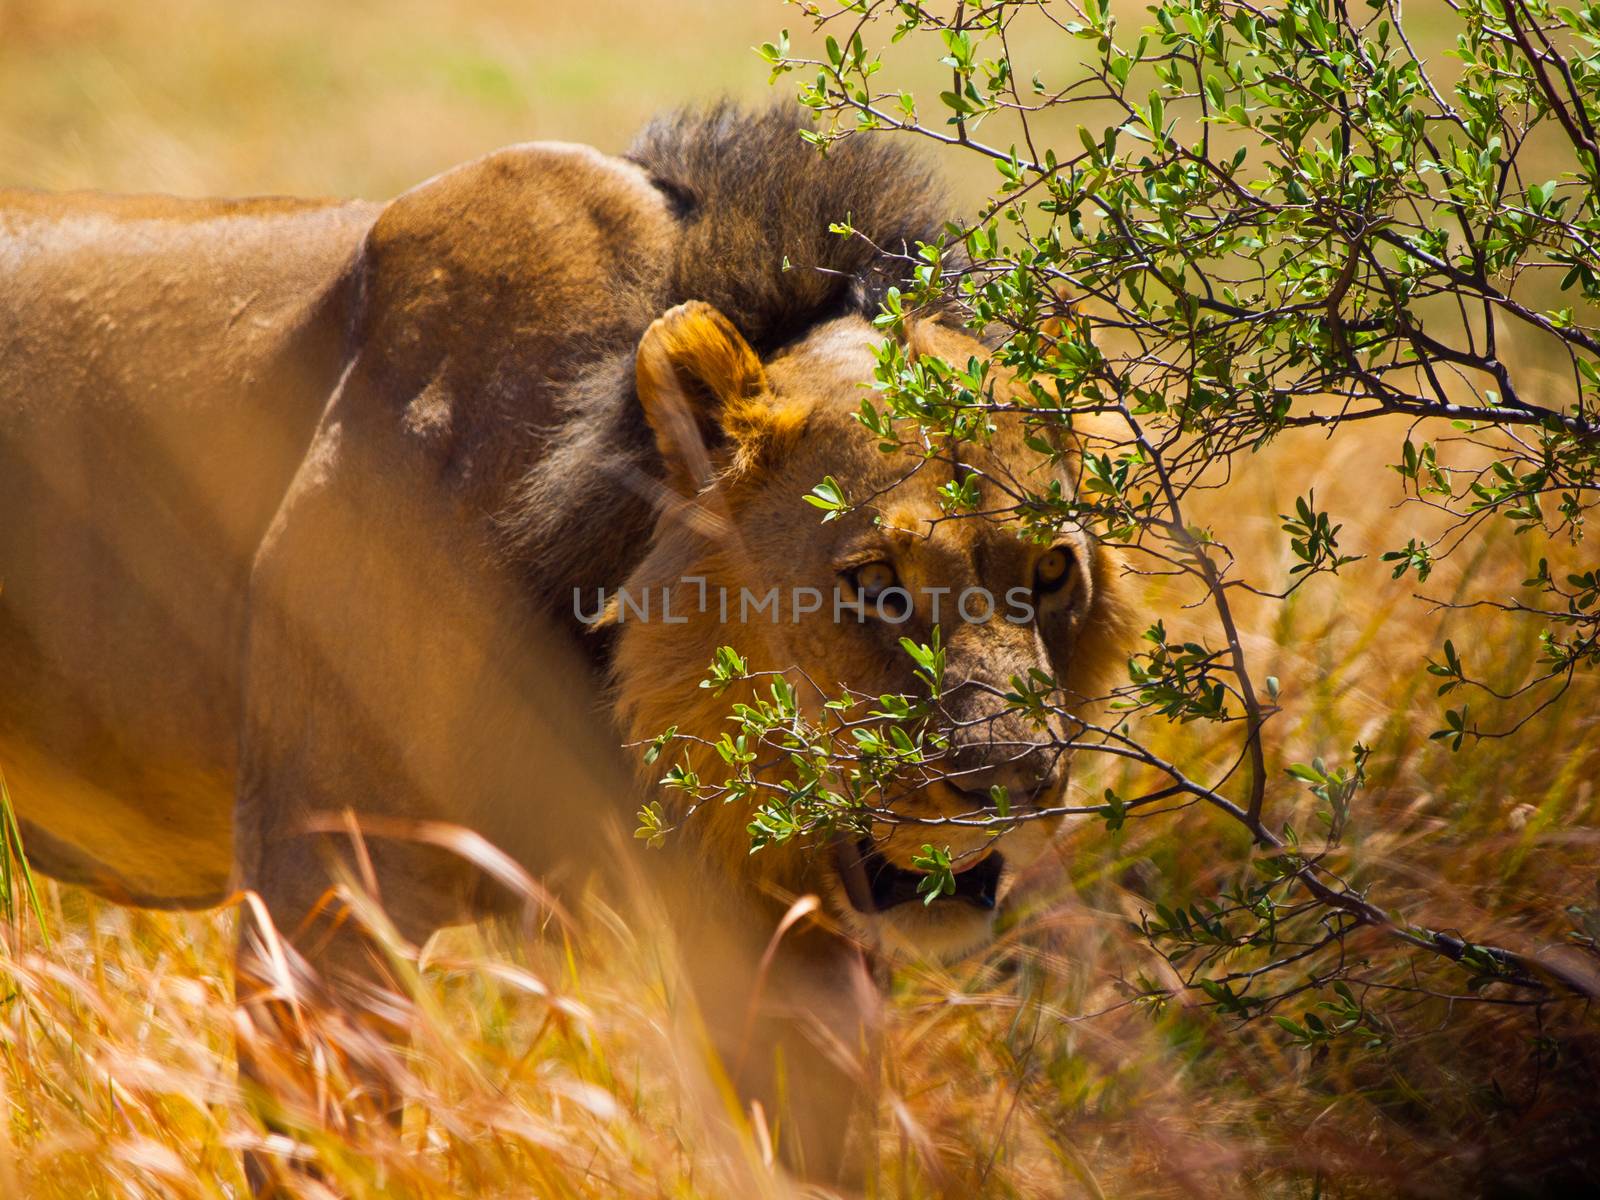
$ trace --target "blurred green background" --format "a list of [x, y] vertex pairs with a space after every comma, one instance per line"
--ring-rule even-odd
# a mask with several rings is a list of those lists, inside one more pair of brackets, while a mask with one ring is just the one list
[[803, 20], [799, 11], [776, 0], [587, 0], [578, 4], [531, 0], [276, 0], [255, 4], [209, 0], [0, 0], [0, 184], [58, 189], [85, 188], [228, 194], [265, 193], [391, 195], [440, 170], [506, 143], [534, 139], [581, 140], [617, 152], [651, 112], [686, 101], [723, 95], [758, 100], [790, 88], [771, 89], [752, 46]]
[[[254, 5], [225, 0], [0, 0], [0, 186], [228, 195], [261, 193], [390, 197], [441, 170], [508, 143], [539, 139], [578, 141], [619, 153], [650, 114], [678, 105], [728, 96], [754, 103], [792, 101], [798, 75], [769, 86], [767, 68], [752, 48], [788, 29], [797, 53], [822, 42], [799, 5], [781, 0], [593, 0], [575, 4], [535, 0], [276, 0]], [[1089, 48], [1025, 11], [1013, 46], [1020, 64], [1054, 82], [1067, 78]], [[891, 20], [875, 26], [889, 67], [882, 78], [930, 95], [949, 82], [933, 45], [888, 46]], [[977, 156], [940, 156], [956, 199], [969, 205], [986, 195], [996, 176]], [[1036, 131], [1049, 140], [1077, 142], [1073, 126], [1087, 115], [1074, 111], [1044, 116]], [[1134, 29], [1149, 19], [1141, 4], [1130, 3], [1126, 22]], [[1005, 145], [1017, 133], [989, 130]]]

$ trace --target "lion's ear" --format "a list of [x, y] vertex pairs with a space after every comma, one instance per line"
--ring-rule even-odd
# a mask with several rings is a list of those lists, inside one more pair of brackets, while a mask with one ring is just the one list
[[731, 436], [740, 439], [766, 408], [767, 381], [759, 357], [728, 319], [714, 307], [701, 301], [690, 301], [670, 309], [649, 326], [639, 344], [636, 360], [637, 393], [667, 467], [669, 484], [685, 495], [694, 495], [710, 481], [714, 453]]

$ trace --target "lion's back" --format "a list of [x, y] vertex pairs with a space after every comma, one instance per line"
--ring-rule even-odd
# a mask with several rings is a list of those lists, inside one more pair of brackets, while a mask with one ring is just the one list
[[377, 206], [279, 200], [214, 201], [0, 192], [0, 512], [0, 760], [40, 861], [62, 873], [140, 898], [178, 900], [219, 894], [230, 871], [228, 770], [233, 757], [238, 625], [253, 549], [299, 460], [337, 373], [348, 303], [346, 273]]

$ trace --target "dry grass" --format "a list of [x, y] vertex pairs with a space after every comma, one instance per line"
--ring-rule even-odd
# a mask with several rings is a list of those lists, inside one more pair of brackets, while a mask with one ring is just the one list
[[[233, 913], [165, 914], [121, 909], [47, 882], [42, 920], [16, 919], [0, 952], [0, 1092], [9, 1114], [0, 1143], [0, 1194], [33, 1197], [239, 1195], [243, 1148], [285, 1149], [284, 1126], [323, 1167], [333, 1195], [748, 1196], [785, 1193], [768, 1166], [766, 1139], [718, 1086], [714, 1057], [693, 1029], [668, 932], [620, 915], [595, 896], [580, 907], [578, 936], [461, 930], [437, 940], [408, 979], [413, 1048], [396, 1052], [310, 1003], [303, 1010], [320, 1055], [292, 1060], [241, 1024], [232, 1007]], [[1545, 1195], [1536, 1173], [1594, 1153], [1593, 1130], [1594, 1028], [1581, 1013], [1481, 1005], [1383, 989], [1408, 984], [1459, 994], [1462, 972], [1369, 935], [1350, 944], [1363, 992], [1391, 1035], [1378, 1050], [1346, 1041], [1314, 1056], [1293, 1048], [1270, 1022], [1238, 1027], [1180, 998], [1157, 1011], [1127, 1002], [1138, 980], [1171, 977], [1130, 926], [1141, 911], [1207, 893], [1249, 859], [1241, 838], [1207, 812], [1192, 810], [1134, 821], [1118, 835], [1086, 824], [1065, 844], [1058, 876], [992, 951], [948, 969], [908, 969], [896, 980], [877, 1128], [882, 1196], [1455, 1195], [1519, 1177]], [[1339, 752], [1358, 736], [1377, 746], [1375, 784], [1356, 810], [1346, 854], [1352, 876], [1405, 917], [1536, 954], [1560, 945], [1574, 921], [1567, 904], [1596, 908], [1594, 861], [1600, 823], [1593, 688], [1575, 692], [1540, 718], [1527, 743], [1500, 742], [1455, 756], [1425, 738], [1437, 715], [1416, 666], [1436, 629], [1384, 570], [1369, 564], [1259, 626], [1251, 649], [1280, 680], [1297, 716], [1273, 729], [1276, 762]], [[231, 1067], [234, 1037], [243, 1037], [301, 1103], [270, 1136], [240, 1093]], [[1311, 478], [1332, 501], [1342, 480], [1371, 481], [1359, 465], [1292, 450], [1271, 454], [1241, 489], [1272, 495], [1274, 474]], [[404, 1129], [391, 1129], [363, 1096], [353, 1062], [397, 1080], [411, 1101]], [[1371, 491], [1363, 509], [1337, 508], [1381, 546], [1394, 516]], [[1469, 569], [1521, 578], [1521, 543], [1504, 538]], [[1524, 634], [1503, 618], [1473, 619], [1473, 642], [1515, 648]], [[1258, 559], [1281, 551], [1262, 528], [1253, 547]]]
[[[881, 1196], [1556, 1195], [1597, 1162], [1595, 1021], [1583, 1011], [1462, 1002], [1459, 970], [1373, 938], [1352, 942], [1353, 974], [1388, 1035], [1376, 1049], [1348, 1039], [1314, 1054], [1294, 1049], [1270, 1021], [1238, 1027], [1180, 998], [1157, 1009], [1127, 1003], [1139, 980], [1172, 977], [1130, 926], [1141, 911], [1207, 894], [1248, 862], [1244, 839], [1204, 810], [1133, 820], [1123, 832], [1080, 826], [1033, 904], [991, 952], [951, 968], [907, 970], [895, 982], [877, 1124]], [[744, 49], [786, 19], [781, 10], [737, 1], [543, 6], [499, 0], [395, 6], [283, 3], [246, 9], [187, 1], [0, 3], [0, 182], [189, 191], [388, 192], [506, 140], [557, 135], [615, 147], [649, 110], [714, 90], [763, 95], [760, 70]], [[310, 1005], [303, 1012], [322, 1054], [302, 1061], [256, 1046], [304, 1105], [284, 1117], [335, 1193], [356, 1196], [753, 1196], [782, 1194], [762, 1130], [729, 1099], [683, 999], [669, 936], [592, 898], [579, 907], [579, 935], [460, 931], [430, 946], [407, 989], [413, 1048], [394, 1052]], [[1269, 727], [1271, 761], [1342, 757], [1357, 738], [1377, 749], [1343, 853], [1350, 876], [1404, 917], [1534, 954], [1551, 953], [1598, 910], [1597, 689], [1585, 684], [1537, 718], [1522, 737], [1453, 754], [1427, 739], [1438, 713], [1421, 661], [1444, 627], [1484, 665], [1526, 661], [1531, 633], [1504, 614], [1436, 615], [1371, 560], [1279, 607], [1247, 611], [1252, 656], [1280, 681], [1291, 713]], [[235, 1084], [231, 1046], [255, 1038], [234, 1014], [230, 969], [235, 913], [165, 914], [111, 908], [71, 889], [42, 884], [43, 921], [18, 916], [0, 945], [0, 1197], [238, 1196], [241, 1150], [274, 1143]], [[1376, 465], [1398, 430], [1334, 450], [1308, 439], [1256, 460], [1213, 514], [1219, 533], [1256, 569], [1287, 569], [1273, 514], [1314, 484], [1357, 553], [1403, 544], [1397, 486]], [[1499, 535], [1431, 580], [1430, 593], [1447, 597], [1463, 580], [1513, 593], [1534, 548]], [[400, 1079], [412, 1103], [399, 1131], [378, 1119], [348, 1069], [353, 1060]], [[1278, 813], [1305, 824], [1299, 789], [1285, 778], [1273, 788]], [[1171, 729], [1168, 747], [1193, 760], [1190, 730]]]

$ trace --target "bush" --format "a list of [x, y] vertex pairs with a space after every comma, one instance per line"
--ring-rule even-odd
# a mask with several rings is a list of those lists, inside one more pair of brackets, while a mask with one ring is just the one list
[[[1110, 831], [1198, 803], [1240, 829], [1233, 867], [1173, 884], [1182, 901], [1149, 903], [1138, 926], [1173, 970], [1132, 987], [1133, 999], [1156, 1009], [1179, 997], [1241, 1023], [1269, 1015], [1286, 1043], [1323, 1056], [1340, 1043], [1349, 1071], [1393, 1055], [1400, 1008], [1442, 998], [1450, 1015], [1478, 1004], [1533, 1014], [1519, 1037], [1541, 1037], [1539, 1021], [1577, 1015], [1596, 994], [1596, 919], [1586, 878], [1565, 874], [1518, 948], [1411, 919], [1394, 902], [1412, 889], [1345, 847], [1364, 787], [1419, 755], [1413, 743], [1354, 739], [1338, 755], [1297, 757], [1282, 730], [1314, 726], [1324, 708], [1315, 685], [1287, 690], [1252, 651], [1252, 631], [1289, 624], [1308, 590], [1369, 589], [1375, 571], [1417, 591], [1380, 640], [1414, 654], [1436, 699], [1425, 735], [1464, 779], [1491, 742], [1529, 761], [1544, 721], [1600, 661], [1600, 584], [1584, 529], [1600, 488], [1600, 6], [1560, 8], [1534, 0], [1460, 0], [1418, 19], [1395, 2], [1161, 0], [1136, 24], [1104, 0], [1050, 6], [1019, 0], [950, 6], [861, 0], [801, 5], [823, 37], [821, 58], [797, 55], [787, 33], [760, 48], [776, 79], [794, 75], [820, 153], [847, 137], [908, 135], [993, 166], [993, 186], [974, 217], [914, 252], [915, 287], [891, 292], [877, 324], [893, 332], [932, 308], [954, 314], [995, 346], [991, 361], [941, 362], [886, 338], [860, 422], [890, 450], [985, 436], [986, 415], [1006, 405], [1025, 411], [1040, 456], [1052, 455], [1051, 430], [1073, 430], [1084, 450], [1074, 493], [1020, 487], [1010, 513], [1041, 535], [1079, 524], [1118, 550], [1124, 570], [1156, 577], [1180, 619], [1154, 620], [1102, 708], [1073, 705], [1051, 677], [1012, 680], [1014, 706], [1072, 715], [1077, 771], [1098, 781], [1086, 805]], [[737, 799], [754, 804], [753, 844], [863, 827], [885, 777], [938, 758], [925, 721], [942, 684], [938, 639], [907, 647], [928, 690], [920, 697], [838, 697], [825, 722], [806, 721], [788, 689], [736, 713], [730, 783], [677, 778], [695, 805]], [[1234, 477], [1283, 459], [1277, 443], [1313, 436], [1383, 455], [1400, 509], [1387, 543], [1357, 554], [1340, 516], [1311, 490], [1270, 513], [1211, 498], [1241, 495]], [[1248, 561], [1231, 548], [1265, 518], [1281, 531], [1280, 555]], [[930, 843], [921, 862], [930, 899], [950, 887], [948, 851]], [[1457, 633], [1415, 651], [1401, 635], [1454, 614]], [[807, 498], [830, 517], [853, 503], [831, 478]], [[935, 60], [947, 83], [931, 91], [899, 83]], [[731, 649], [714, 668], [711, 687], [745, 677]], [[950, 488], [948, 515], [982, 520], [960, 488]], [[760, 781], [774, 755], [794, 764], [781, 786]], [[996, 830], [1019, 820], [997, 796]], [[1022, 397], [996, 392], [1000, 376], [1016, 379]]]

